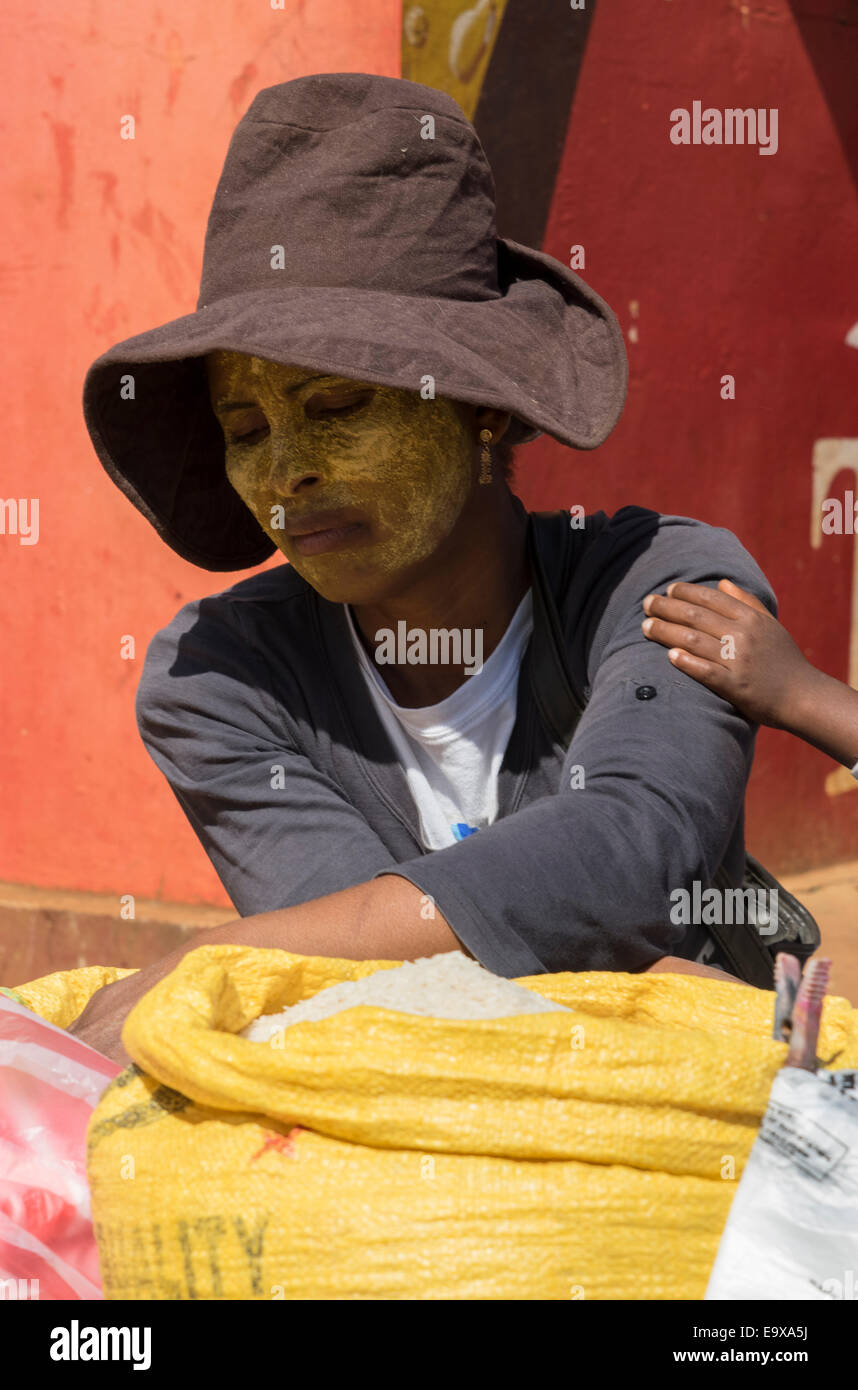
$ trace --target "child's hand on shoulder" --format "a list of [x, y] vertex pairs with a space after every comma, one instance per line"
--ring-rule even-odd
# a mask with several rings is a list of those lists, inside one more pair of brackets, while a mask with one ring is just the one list
[[673, 665], [731, 703], [754, 723], [790, 729], [817, 673], [781, 624], [754, 595], [723, 578], [714, 589], [697, 583], [675, 582], [667, 586], [666, 595], [650, 594], [642, 602], [647, 616], [641, 625], [647, 637], [669, 648], [668, 655]]

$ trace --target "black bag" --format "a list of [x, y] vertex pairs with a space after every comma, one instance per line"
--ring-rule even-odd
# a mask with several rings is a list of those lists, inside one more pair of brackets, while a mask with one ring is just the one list
[[[568, 747], [585, 706], [573, 687], [567, 664], [561, 624], [543, 560], [547, 559], [552, 571], [561, 573], [570, 562], [570, 526], [566, 513], [536, 513], [540, 540], [538, 546], [533, 522], [528, 523], [528, 553], [531, 569], [534, 621], [531, 666], [534, 696], [543, 720], [562, 747]], [[820, 946], [820, 930], [813, 916], [786, 888], [747, 852], [741, 889], [752, 889], [754, 902], [744, 924], [704, 925], [730, 968], [744, 982], [763, 988], [773, 988], [775, 956], [784, 949], [804, 963]], [[777, 927], [769, 935], [769, 924], [756, 922], [756, 889], [777, 890]], [[711, 886], [723, 890], [735, 887], [722, 864], [715, 875]], [[764, 937], [757, 928], [760, 924], [767, 929]], [[571, 533], [579, 541], [584, 532]]]

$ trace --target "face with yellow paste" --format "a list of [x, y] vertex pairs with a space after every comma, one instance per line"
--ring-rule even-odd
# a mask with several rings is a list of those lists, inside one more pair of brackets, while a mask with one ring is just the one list
[[228, 351], [216, 351], [206, 358], [211, 403], [225, 435], [227, 478], [274, 543], [315, 590], [332, 602], [365, 603], [392, 597], [426, 573], [428, 564], [454, 531], [472, 497], [478, 471], [475, 408], [444, 398], [424, 400], [417, 391], [376, 385]]

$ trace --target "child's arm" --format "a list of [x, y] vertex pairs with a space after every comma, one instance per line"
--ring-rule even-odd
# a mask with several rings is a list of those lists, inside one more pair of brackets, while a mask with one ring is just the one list
[[701, 585], [679, 582], [667, 586], [666, 595], [650, 594], [642, 602], [648, 616], [641, 624], [646, 636], [670, 649], [668, 654], [672, 664], [730, 702], [751, 721], [792, 732], [851, 769], [858, 761], [858, 692], [820, 671], [808, 662], [786, 630], [753, 595], [723, 578], [716, 589]]

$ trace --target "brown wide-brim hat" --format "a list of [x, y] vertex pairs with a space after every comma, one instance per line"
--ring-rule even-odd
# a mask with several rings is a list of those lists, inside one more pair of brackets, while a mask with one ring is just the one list
[[276, 549], [226, 478], [224, 436], [210, 404], [204, 355], [218, 348], [378, 384], [420, 391], [431, 377], [434, 395], [501, 409], [514, 417], [504, 438], [517, 445], [545, 432], [573, 449], [594, 449], [609, 435], [624, 407], [628, 371], [623, 335], [606, 302], [558, 260], [496, 234], [495, 182], [475, 130], [453, 98], [438, 90], [404, 80], [356, 72], [303, 77], [260, 91], [233, 133], [208, 222], [197, 311], [124, 341], [100, 355], [87, 372], [83, 395], [85, 420], [97, 454], [114, 482], [180, 556], [213, 572], [247, 568], [265, 561]]

